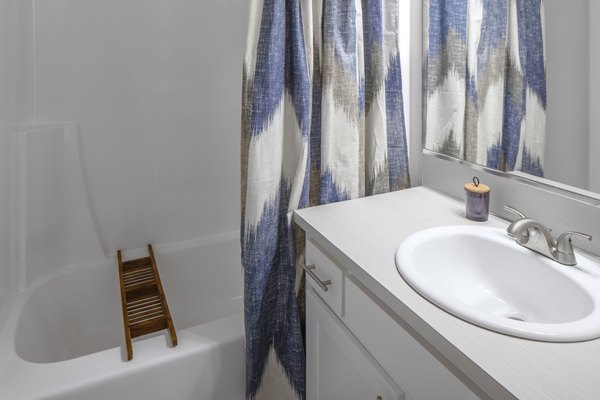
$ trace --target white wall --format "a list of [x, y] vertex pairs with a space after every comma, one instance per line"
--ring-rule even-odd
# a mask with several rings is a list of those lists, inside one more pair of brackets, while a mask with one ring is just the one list
[[75, 122], [78, 126], [84, 178], [87, 183], [92, 210], [104, 251], [143, 246], [148, 242], [161, 243], [201, 237], [239, 229], [239, 159], [241, 64], [245, 42], [247, 2], [238, 0], [203, 1], [186, 0], [33, 0], [32, 14], [34, 38], [30, 45], [31, 53], [22, 57], [33, 62], [31, 85], [33, 101], [23, 119], [36, 123]]
[[14, 125], [16, 117], [16, 103], [15, 98], [17, 89], [16, 84], [17, 67], [16, 60], [17, 44], [16, 23], [17, 17], [16, 0], [0, 0], [0, 291], [8, 289], [11, 280], [10, 271], [8, 267], [10, 262], [10, 215], [9, 211], [10, 195], [10, 135], [10, 126]]
[[590, 113], [589, 103], [590, 85], [589, 46], [589, 6], [590, 0], [576, 0], [572, 1], [556, 0], [545, 0], [546, 22], [547, 86], [548, 97], [547, 110], [547, 133], [545, 161], [545, 178], [581, 188], [588, 188]]
[[15, 121], [16, 113], [16, 103], [15, 99], [16, 93], [16, 84], [17, 66], [15, 58], [17, 50], [17, 36], [16, 31], [17, 9], [16, 0], [0, 0], [0, 126], [13, 125]]
[[600, 15], [600, 0], [590, 0], [589, 20], [590, 38], [589, 48], [590, 54], [590, 85], [590, 117], [589, 132], [590, 136], [589, 153], [589, 190], [600, 193], [600, 89], [600, 55], [600, 25], [597, 20]]
[[422, 135], [421, 95], [422, 87], [421, 81], [422, 69], [422, 46], [423, 32], [422, 21], [423, 17], [422, 8], [422, 0], [399, 0], [399, 39], [402, 73], [402, 83], [406, 126], [409, 155], [411, 179], [412, 186], [421, 186], [422, 164]]
[[9, 210], [10, 200], [10, 151], [10, 138], [8, 129], [0, 127], [0, 221], [0, 292], [11, 288], [11, 279], [12, 279], [10, 267], [10, 245], [11, 241], [10, 228], [10, 214]]

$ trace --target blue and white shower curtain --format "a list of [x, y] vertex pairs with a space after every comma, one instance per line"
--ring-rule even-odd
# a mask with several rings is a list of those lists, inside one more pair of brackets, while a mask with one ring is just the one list
[[543, 0], [425, 0], [426, 17], [424, 23], [427, 34], [424, 38], [425, 60], [425, 148], [503, 171], [519, 170], [542, 177], [545, 140], [546, 80], [545, 72]]
[[247, 385], [247, 398], [254, 399], [260, 385], [269, 353], [274, 350], [278, 361], [299, 398], [305, 398], [305, 371], [303, 340], [295, 290], [296, 272], [296, 255], [302, 252], [301, 238], [295, 235], [291, 222], [293, 210], [313, 205], [323, 204], [409, 187], [407, 144], [405, 134], [398, 37], [398, 0], [251, 0], [250, 5], [250, 20], [243, 80], [241, 165], [242, 169], [241, 230], [242, 260], [244, 272]]

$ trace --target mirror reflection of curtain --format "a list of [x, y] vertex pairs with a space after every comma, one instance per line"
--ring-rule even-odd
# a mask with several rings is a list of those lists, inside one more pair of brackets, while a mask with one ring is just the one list
[[425, 148], [503, 171], [517, 170], [543, 177], [543, 161], [545, 141], [546, 84], [544, 44], [544, 0], [425, 0], [424, 42], [425, 56]]

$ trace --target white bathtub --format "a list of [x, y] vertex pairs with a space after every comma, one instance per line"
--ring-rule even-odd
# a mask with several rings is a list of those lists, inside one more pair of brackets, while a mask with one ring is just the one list
[[123, 330], [117, 269], [115, 261], [99, 265], [66, 268], [23, 293], [16, 296], [12, 310], [0, 337], [0, 400], [37, 399], [85, 400], [90, 399], [177, 399], [234, 400], [243, 398], [245, 373], [242, 303], [242, 277], [238, 239], [229, 235], [228, 239], [191, 247], [156, 246], [155, 251], [161, 277], [178, 336], [178, 346], [169, 348], [166, 331], [133, 340], [133, 361], [125, 362]]

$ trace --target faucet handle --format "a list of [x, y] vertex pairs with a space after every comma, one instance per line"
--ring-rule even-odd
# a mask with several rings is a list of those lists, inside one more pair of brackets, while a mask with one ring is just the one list
[[511, 206], [505, 204], [504, 209], [513, 213], [517, 215], [521, 218], [527, 218], [526, 215], [517, 209]]
[[576, 232], [572, 231], [568, 231], [560, 235], [556, 241], [556, 245], [557, 251], [564, 253], [573, 254], [572, 240], [572, 236], [576, 236], [581, 237], [590, 241], [592, 240], [592, 236], [584, 233]]

